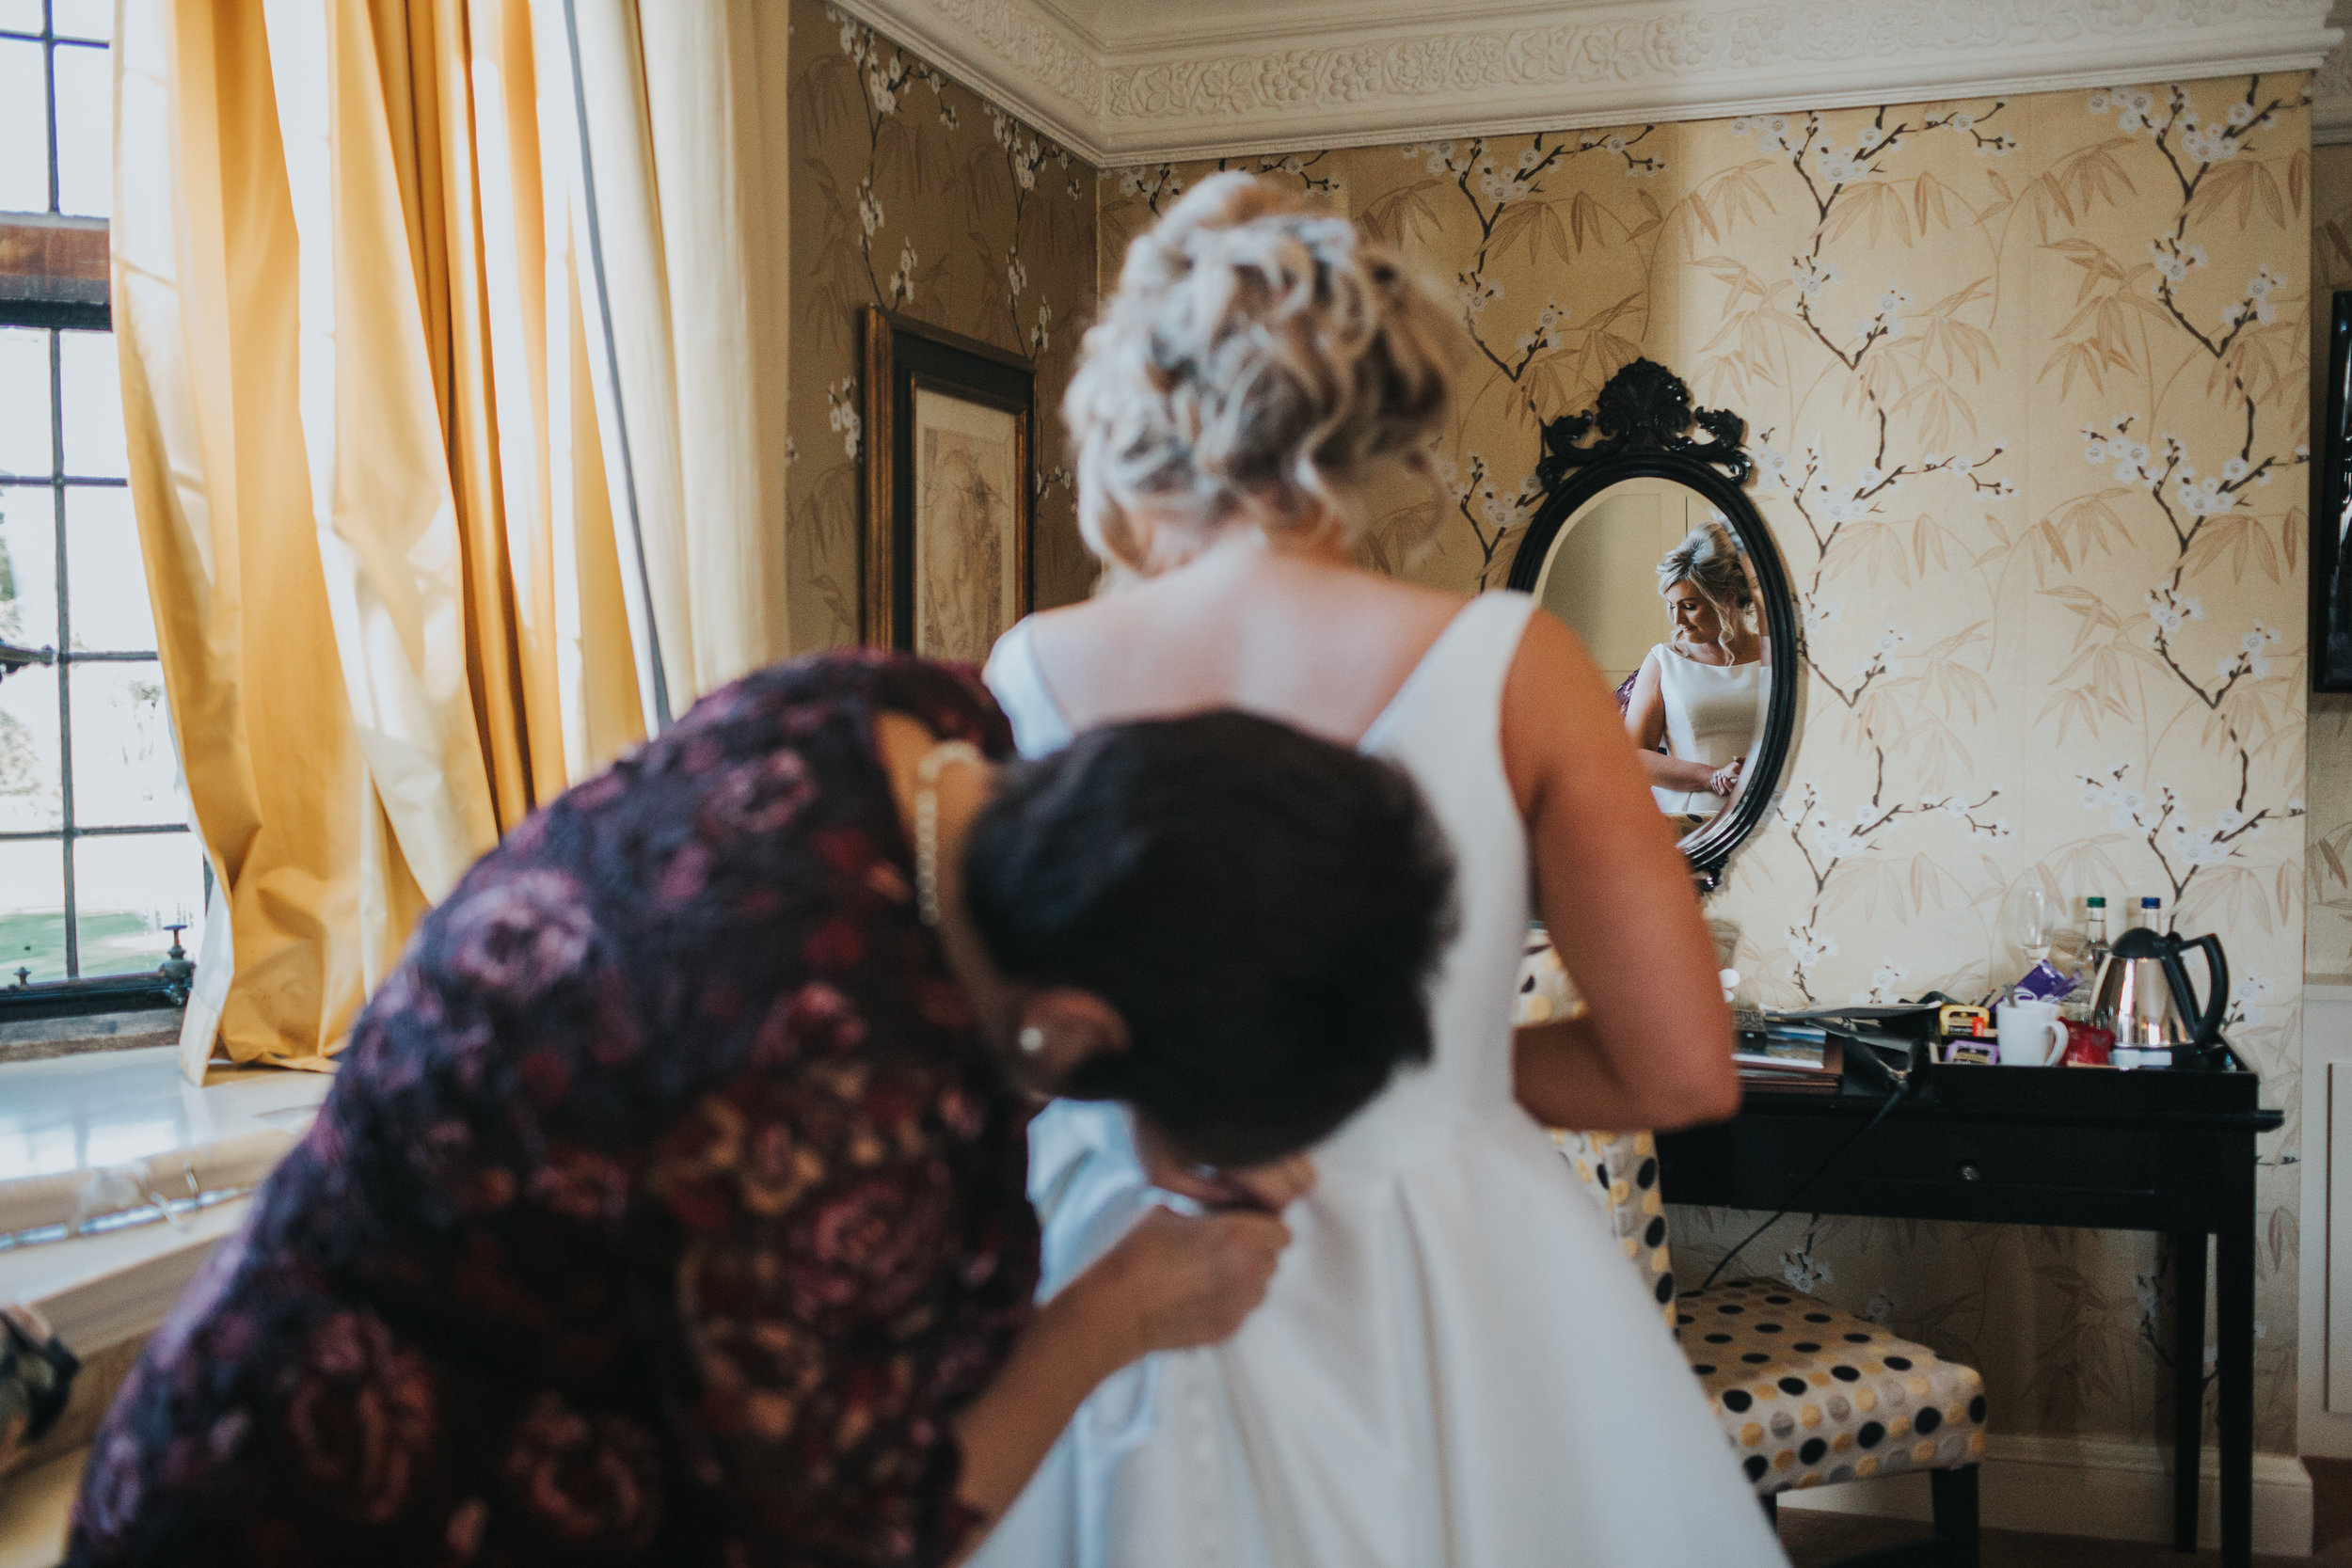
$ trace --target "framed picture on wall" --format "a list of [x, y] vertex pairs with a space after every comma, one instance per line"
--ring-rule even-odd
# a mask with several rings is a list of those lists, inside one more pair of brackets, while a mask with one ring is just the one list
[[2352, 514], [2352, 291], [2334, 293], [2317, 473], [2314, 477], [2310, 563], [2310, 646], [2312, 690], [2352, 693], [2352, 547], [2347, 547], [2346, 524]]
[[938, 658], [983, 661], [997, 637], [1032, 608], [1034, 375], [1027, 362], [984, 344], [870, 306], [865, 311], [866, 538], [863, 557], [865, 642]]

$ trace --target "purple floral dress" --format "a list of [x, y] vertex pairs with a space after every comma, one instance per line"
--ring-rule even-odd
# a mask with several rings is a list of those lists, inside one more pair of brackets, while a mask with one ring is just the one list
[[76, 1510], [70, 1562], [279, 1565], [622, 1563], [929, 1564], [951, 1555], [974, 1522], [955, 1499], [960, 1456], [948, 1422], [989, 1380], [1028, 1314], [1038, 1240], [1025, 1192], [1025, 1110], [973, 1029], [964, 996], [914, 912], [908, 846], [872, 741], [878, 708], [1008, 753], [1005, 721], [970, 677], [906, 658], [844, 653], [762, 672], [707, 697], [667, 735], [534, 816], [467, 874], [360, 1016], [324, 1111], [155, 1337], [98, 1435]]

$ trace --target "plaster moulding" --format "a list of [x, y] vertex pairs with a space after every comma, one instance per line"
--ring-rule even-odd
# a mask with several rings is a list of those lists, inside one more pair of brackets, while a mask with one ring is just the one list
[[[2352, 142], [2352, 46], [2339, 44], [2328, 55], [2312, 84], [2312, 133], [2314, 143], [2328, 144]], [[2341, 31], [2352, 28], [2352, 0], [2338, 0], [2328, 18], [2329, 25]]]
[[[834, 0], [1100, 166], [1232, 154], [1994, 94], [2318, 68], [2342, 34], [2328, 24], [2328, 0], [1581, 0], [1533, 8], [1524, 0], [1362, 0], [1344, 8], [1321, 0], [1263, 0], [1244, 17], [1214, 3], [1193, 12], [1130, 0]], [[2334, 91], [2315, 104], [2315, 120], [2352, 140], [2352, 61], [2339, 60], [2322, 80]]]

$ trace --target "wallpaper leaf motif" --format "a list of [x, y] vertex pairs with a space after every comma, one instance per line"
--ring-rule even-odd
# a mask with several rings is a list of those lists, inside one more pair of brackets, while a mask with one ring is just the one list
[[[2304, 884], [2303, 554], [2310, 208], [2318, 198], [2300, 77], [2190, 83], [1299, 153], [1334, 201], [1460, 296], [1478, 356], [1448, 448], [1453, 499], [1426, 553], [1406, 552], [1424, 503], [1406, 490], [1375, 497], [1375, 562], [1463, 590], [1500, 582], [1521, 535], [1540, 420], [1588, 407], [1610, 372], [1638, 354], [1674, 368], [1701, 402], [1745, 417], [1759, 468], [1752, 489], [1798, 583], [1805, 641], [1804, 733], [1774, 818], [1738, 860], [1712, 910], [1759, 1002], [1979, 993], [2023, 969], [2005, 916], [2021, 890], [2039, 887], [2077, 920], [2083, 895], [2162, 896], [2186, 931], [2224, 930], [2235, 979], [2231, 1029], [2290, 1124], [2264, 1143], [2257, 1187], [2266, 1233], [2294, 1234]], [[2162, 1418], [2169, 1325], [2149, 1317], [2171, 1259], [2152, 1237], [1795, 1217], [1748, 1245], [1745, 1266], [1785, 1272], [1985, 1369], [1999, 1426], [2153, 1438]], [[2292, 1446], [2296, 1257], [2284, 1244], [2263, 1248], [2257, 1308], [2260, 1442]], [[1104, 175], [1101, 276], [1114, 277], [1125, 241], [1211, 166], [1180, 163]], [[2317, 880], [2331, 863], [2352, 869], [2352, 784], [2314, 841], [2311, 899], [2334, 898], [2334, 965], [2352, 970], [2352, 882]], [[1755, 1222], [1702, 1213], [1681, 1232], [1699, 1270]], [[2352, 279], [2352, 162], [2330, 238], [2340, 276]]]
[[793, 0], [795, 385], [813, 390], [795, 404], [796, 450], [813, 461], [795, 465], [791, 506], [796, 626], [811, 647], [851, 641], [859, 635], [862, 443], [858, 324], [860, 308], [873, 304], [981, 340], [1027, 360], [1037, 371], [1040, 416], [1034, 484], [1038, 534], [1033, 562], [1041, 604], [1084, 596], [1093, 573], [1077, 538], [1063, 434], [1056, 414], [1078, 325], [1090, 314], [1093, 298], [1096, 173], [1059, 146], [868, 27], [815, 0]]

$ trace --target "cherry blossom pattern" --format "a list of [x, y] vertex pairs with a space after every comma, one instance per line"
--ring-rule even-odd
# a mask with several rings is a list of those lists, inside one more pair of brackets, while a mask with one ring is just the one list
[[[1836, 936], [1824, 926], [1833, 879], [1842, 866], [1852, 864], [1851, 883], [1864, 896], [1866, 916], [1891, 889], [1883, 879], [1901, 876], [1883, 856], [1880, 835], [1904, 817], [1938, 813], [1960, 821], [1971, 838], [1998, 841], [2013, 832], [2006, 818], [1988, 816], [1984, 810], [2003, 793], [1997, 782], [1967, 795], [1949, 793], [1916, 801], [1888, 800], [1883, 746], [1876, 749], [1877, 776], [1871, 796], [1841, 815], [1829, 806], [1818, 783], [1801, 778], [1774, 810], [1788, 832], [1813, 884], [1804, 917], [1787, 928], [1792, 982], [1808, 1004], [1818, 1000], [1811, 984], [1812, 970], [1839, 952]], [[1885, 959], [1873, 980], [1873, 990], [1894, 987], [1908, 974]]]
[[854, 375], [826, 386], [829, 428], [843, 438], [845, 453], [853, 460], [859, 455], [862, 435], [862, 416], [858, 404], [858, 386]]

